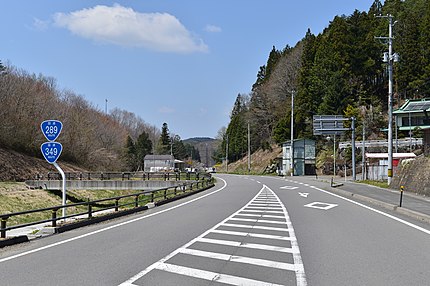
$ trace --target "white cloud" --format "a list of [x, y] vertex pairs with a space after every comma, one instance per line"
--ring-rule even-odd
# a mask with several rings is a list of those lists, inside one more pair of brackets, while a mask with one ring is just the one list
[[175, 112], [176, 111], [172, 108], [165, 106], [161, 107], [158, 110], [159, 113], [166, 114], [170, 114]]
[[214, 25], [208, 25], [205, 27], [205, 31], [208, 32], [217, 33], [222, 31], [223, 30], [219, 27]]
[[37, 18], [34, 18], [33, 21], [33, 28], [40, 31], [46, 31], [49, 25], [49, 21], [44, 21]]
[[76, 35], [99, 42], [112, 44], [129, 47], [141, 47], [157, 51], [166, 52], [191, 53], [194, 52], [207, 52], [209, 47], [200, 39], [193, 36], [181, 23], [175, 16], [167, 13], [140, 13], [115, 3], [112, 7], [101, 5], [68, 13], [57, 13], [53, 16], [54, 22], [57, 26], [66, 28]]

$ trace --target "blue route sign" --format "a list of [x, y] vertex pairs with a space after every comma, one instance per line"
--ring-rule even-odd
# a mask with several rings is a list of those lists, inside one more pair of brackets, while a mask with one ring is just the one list
[[41, 128], [44, 135], [48, 141], [54, 141], [57, 139], [61, 132], [63, 124], [60, 121], [56, 120], [46, 120], [41, 123]]
[[41, 145], [41, 150], [44, 157], [48, 163], [53, 164], [56, 162], [60, 155], [62, 151], [62, 144], [57, 142], [46, 142]]

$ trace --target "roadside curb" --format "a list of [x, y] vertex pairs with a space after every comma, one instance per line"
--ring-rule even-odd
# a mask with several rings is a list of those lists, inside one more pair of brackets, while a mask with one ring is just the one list
[[415, 211], [402, 207], [388, 203], [372, 198], [344, 190], [338, 187], [336, 188], [332, 187], [330, 192], [336, 193], [342, 196], [355, 198], [360, 201], [365, 202], [393, 211], [397, 212], [400, 214], [416, 219], [426, 223], [430, 224], [430, 216], [419, 212]]
[[27, 236], [25, 235], [20, 235], [22, 236], [18, 236], [4, 239], [0, 240], [0, 248], [2, 248], [8, 246], [9, 246], [20, 243], [29, 242], [29, 240]]

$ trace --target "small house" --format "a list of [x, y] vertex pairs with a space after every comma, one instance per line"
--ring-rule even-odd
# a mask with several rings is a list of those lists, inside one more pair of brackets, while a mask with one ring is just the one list
[[[365, 153], [366, 163], [366, 178], [370, 180], [388, 180], [388, 153]], [[413, 153], [393, 153], [393, 172], [395, 173], [400, 160], [405, 159], [415, 158], [417, 156]]]
[[173, 171], [175, 168], [175, 158], [171, 155], [146, 155], [144, 158], [144, 171], [147, 172], [156, 172], [169, 171]]
[[430, 98], [425, 98], [423, 99], [418, 99], [408, 100], [398, 109], [392, 112], [396, 119], [396, 124], [399, 131], [403, 131], [407, 132], [412, 133], [415, 128], [419, 128], [424, 132], [423, 141], [424, 153], [428, 155], [430, 152]]
[[[305, 139], [297, 139], [293, 141], [293, 151], [291, 154], [291, 141], [284, 142], [282, 146], [283, 153], [281, 169], [281, 175], [290, 175], [292, 170], [292, 175], [296, 176], [307, 175], [316, 175], [315, 163], [316, 165], [315, 148], [315, 140]], [[293, 164], [293, 168], [291, 171], [291, 161]]]

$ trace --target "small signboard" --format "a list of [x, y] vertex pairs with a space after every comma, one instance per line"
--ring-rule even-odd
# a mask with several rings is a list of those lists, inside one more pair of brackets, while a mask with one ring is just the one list
[[48, 141], [54, 141], [57, 139], [61, 132], [63, 124], [60, 121], [56, 120], [46, 120], [41, 123], [41, 128], [44, 135]]
[[44, 157], [48, 163], [53, 164], [56, 162], [60, 155], [62, 151], [62, 144], [57, 142], [46, 142], [41, 145], [41, 150]]

